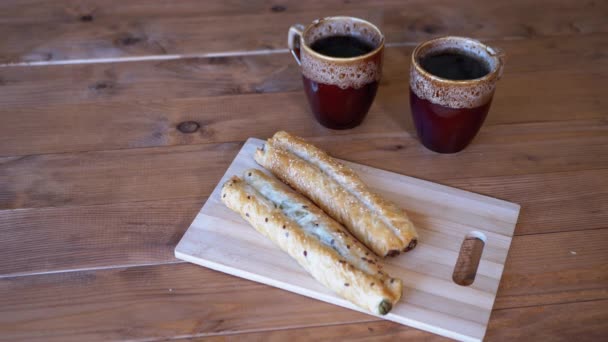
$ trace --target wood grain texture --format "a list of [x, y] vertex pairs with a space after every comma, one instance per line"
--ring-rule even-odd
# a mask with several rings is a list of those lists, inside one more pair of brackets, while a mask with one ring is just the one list
[[[148, 266], [13, 277], [0, 279], [0, 293], [11, 293], [0, 298], [0, 340], [72, 341], [107, 339], [161, 339], [176, 336], [202, 336], [251, 333], [257, 331], [311, 327], [313, 337], [323, 333], [329, 336], [359, 332], [369, 324], [374, 330], [372, 337], [394, 334], [414, 337], [421, 335], [410, 328], [390, 323], [369, 323], [375, 318], [280, 290], [185, 263]], [[487, 337], [492, 340], [518, 333], [523, 337], [534, 332], [551, 336], [556, 333], [551, 322], [555, 318], [562, 323], [558, 333], [570, 334], [574, 332], [592, 334], [605, 329], [593, 324], [584, 324], [590, 317], [605, 314], [606, 294], [606, 270], [596, 266], [605, 259], [608, 252], [605, 240], [608, 228], [602, 233], [577, 232], [552, 234], [553, 238], [546, 238], [541, 234], [518, 237], [514, 239], [504, 277], [507, 284], [500, 289]], [[579, 316], [570, 302], [602, 300]], [[572, 241], [577, 241], [575, 248], [595, 244], [596, 247], [575, 256], [569, 253]], [[529, 255], [551, 261], [548, 270], [543, 271], [547, 263], [530, 262]], [[583, 293], [583, 289], [592, 284], [600, 285], [593, 296]], [[318, 327], [325, 325], [354, 323], [351, 327]], [[569, 310], [552, 311], [559, 305], [539, 306], [544, 304], [559, 304]], [[553, 293], [553, 284], [561, 282], [560, 291]], [[573, 276], [578, 269], [583, 269], [585, 276]], [[535, 320], [518, 321], [517, 315]], [[263, 337], [272, 336], [274, 332], [258, 334]], [[287, 330], [277, 336], [291, 336]], [[528, 281], [517, 281], [518, 274]], [[563, 322], [566, 313], [571, 321]], [[551, 326], [543, 328], [543, 323]]]
[[571, 303], [555, 305], [504, 310], [497, 310], [493, 314], [487, 337], [489, 341], [498, 340], [527, 339], [532, 340], [570, 341], [580, 339], [589, 340], [601, 340], [608, 335], [608, 300]]
[[[0, 237], [0, 340], [76, 341], [89, 340], [146, 340], [187, 339], [283, 341], [292, 339], [439, 340], [437, 336], [177, 261], [171, 254], [176, 242], [245, 139], [251, 136], [265, 138], [281, 128], [309, 138], [338, 157], [521, 203], [522, 211], [490, 322], [486, 340], [600, 340], [608, 335], [608, 235], [608, 131], [608, 98], [604, 91], [608, 78], [608, 3], [596, 0], [572, 1], [508, 2], [401, 0], [224, 1], [114, 0], [7, 0], [0, 2], [0, 62], [93, 62], [87, 58], [153, 57], [146, 62], [0, 67]], [[407, 99], [408, 58], [414, 43], [443, 34], [460, 34], [483, 39], [508, 51], [507, 68], [480, 136], [463, 154], [439, 157], [423, 149], [414, 137]], [[285, 32], [290, 24], [339, 13], [358, 15], [381, 25], [391, 45], [387, 50], [384, 78], [370, 116], [360, 128], [346, 132], [327, 131], [312, 120], [301, 87], [298, 69], [285, 49]], [[175, 126], [187, 120], [197, 121], [202, 128], [194, 134], [181, 134]], [[207, 146], [176, 146], [213, 143]]]
[[[608, 327], [605, 323], [608, 318], [607, 301], [592, 301], [594, 302], [573, 303], [551, 306], [547, 306], [495, 311], [487, 336], [486, 341], [499, 341], [519, 339], [525, 340], [562, 341], [570, 341], [583, 339], [596, 340], [602, 340], [608, 333]], [[301, 338], [318, 341], [332, 341], [343, 338], [361, 341], [393, 341], [397, 339], [412, 341], [444, 341], [437, 336], [429, 334], [390, 322], [377, 321], [373, 322], [358, 323], [319, 327], [278, 330], [246, 334], [193, 338], [188, 338], [189, 341], [239, 341], [243, 339], [254, 341], [283, 341]]]
[[[444, 183], [485, 194], [490, 193], [500, 198], [519, 200], [523, 207], [516, 232], [518, 235], [594, 229], [606, 227], [608, 215], [608, 169], [597, 170], [569, 172], [550, 174], [527, 175], [515, 177], [492, 177], [488, 179], [462, 180], [448, 181]], [[485, 191], [486, 181], [490, 181], [489, 191]]]
[[[102, 268], [175, 262], [173, 250], [193, 217], [200, 210], [200, 200], [191, 199], [118, 204], [82, 207], [69, 207], [0, 211], [0, 231], [5, 238], [0, 245], [0, 277], [39, 273], [78, 270], [94, 267]], [[506, 308], [608, 298], [608, 281], [606, 267], [608, 229], [518, 236], [514, 239], [501, 283], [495, 307]]]
[[[0, 77], [3, 81], [0, 98], [6, 109], [34, 105], [48, 105], [72, 103], [104, 103], [109, 101], [158, 100], [258, 93], [271, 93], [301, 90], [302, 86], [299, 68], [289, 52], [271, 54], [200, 58], [185, 58], [174, 60], [40, 66], [36, 67], [10, 67], [0, 68]], [[500, 41], [490, 40], [488, 44], [504, 49], [508, 55], [504, 78], [500, 83], [499, 89], [512, 89], [508, 82], [517, 82], [520, 77], [526, 77], [531, 83], [535, 77], [539, 85], [550, 87], [553, 81], [570, 78], [583, 86], [587, 76], [606, 77], [604, 66], [608, 65], [607, 37], [604, 33], [579, 36], [538, 37], [533, 39]], [[409, 80], [409, 61], [413, 46], [387, 48], [383, 68], [383, 84]], [[520, 96], [527, 94], [519, 91]]]
[[174, 262], [173, 249], [206, 199], [177, 199], [75, 207], [62, 207], [5, 211], [0, 211], [0, 235], [4, 237], [0, 245], [0, 276], [64, 271], [68, 270]]
[[[217, 145], [204, 145], [181, 147], [176, 150], [155, 149], [90, 152], [86, 153], [30, 156], [5, 158], [0, 161], [2, 166], [0, 177], [2, 189], [0, 196], [3, 208], [14, 208], [75, 205], [104, 204], [162, 199], [197, 198], [203, 199], [215, 185], [241, 144], [236, 142]], [[20, 178], [24, 183], [20, 184], [12, 183]], [[22, 175], [18, 169], [25, 171]], [[41, 162], [48, 165], [42, 167]], [[116, 152], [120, 154], [117, 159]]]
[[35, 276], [0, 279], [0, 293], [11, 293], [11, 296], [0, 296], [0, 341], [26, 340], [31, 341], [64, 341], [142, 339], [157, 339], [196, 334], [215, 334], [270, 329], [276, 327], [305, 326], [369, 320], [369, 316], [278, 290], [269, 291], [267, 286], [220, 274], [198, 266], [184, 263], [176, 265], [151, 266], [92, 271], [73, 272]]
[[[451, 338], [466, 341], [481, 341], [484, 336], [519, 214], [520, 205], [358, 164], [346, 163], [371, 190], [402, 208], [406, 208], [419, 236], [417, 248], [398, 257], [385, 259], [383, 263], [389, 275], [403, 280], [404, 294], [388, 314], [378, 317]], [[221, 189], [226, 181], [235, 175], [242, 175], [247, 169], [254, 168], [267, 172], [253, 160], [254, 153], [264, 145], [264, 140], [250, 138], [245, 143], [175, 249], [177, 258], [219, 271], [276, 287], [354, 310], [370, 313], [326, 288], [267, 238], [257, 232], [242, 218], [223, 204], [220, 197]], [[477, 271], [476, 281], [468, 286], [461, 286], [452, 280], [452, 273], [459, 257], [460, 245], [471, 232], [482, 237], [485, 243]], [[309, 250], [309, 258], [313, 256]], [[289, 239], [289, 233], [284, 238]]]
[[[285, 37], [288, 26], [297, 23], [308, 23], [316, 18], [336, 14], [356, 16], [370, 20], [382, 29], [389, 43], [417, 42], [438, 35], [464, 35], [479, 38], [525, 38], [546, 35], [577, 34], [595, 32], [608, 32], [608, 25], [604, 19], [608, 13], [608, 7], [604, 3], [590, 0], [581, 2], [547, 1], [532, 4], [524, 0], [513, 1], [508, 4], [480, 2], [474, 0], [462, 1], [457, 4], [447, 1], [409, 1], [405, 7], [400, 1], [386, 1], [370, 3], [363, 1], [315, 1], [304, 4], [292, 1], [250, 3], [245, 1], [213, 1], [204, 5], [191, 0], [176, 5], [165, 0], [124, 2], [114, 0], [105, 2], [64, 0], [48, 3], [38, 0], [21, 2], [9, 1], [0, 6], [2, 31], [6, 39], [0, 40], [0, 62], [49, 61], [92, 58], [201, 53], [285, 48]], [[235, 22], [246, 22], [249, 29], [243, 30], [242, 25], [229, 25]]]
[[319, 341], [334, 341], [341, 340], [364, 341], [386, 341], [386, 342], [398, 340], [409, 341], [425, 341], [429, 342], [442, 341], [454, 341], [443, 337], [388, 321], [373, 321], [369, 322], [352, 323], [306, 328], [285, 329], [241, 334], [232, 334], [219, 336], [199, 337], [189, 337], [185, 339], [178, 339], [179, 342], [184, 340], [201, 342], [238, 341], [245, 339], [249, 341], [259, 341], [278, 342], [294, 340]]
[[[301, 81], [295, 64], [288, 54], [275, 55], [196, 59], [173, 61], [61, 66], [29, 68], [0, 68], [0, 152], [0, 156], [76, 151], [83, 151], [235, 141], [242, 141], [251, 136], [266, 137], [281, 128], [303, 136], [346, 134], [323, 128], [313, 119], [301, 88]], [[608, 120], [608, 100], [603, 94], [603, 87], [608, 80], [608, 41], [603, 34], [578, 37], [554, 37], [496, 43], [510, 53], [506, 73], [498, 88], [485, 128], [495, 124], [568, 120]], [[413, 131], [409, 110], [407, 77], [411, 47], [387, 49], [384, 79], [370, 114], [362, 126], [348, 133], [377, 133]], [[196, 121], [202, 126], [196, 133], [183, 134], [175, 128], [183, 121]], [[531, 89], [538, 89], [531, 97]]]
[[479, 237], [467, 236], [462, 243], [458, 258], [456, 262], [452, 276], [454, 282], [460, 285], [467, 286], [473, 283], [475, 279], [483, 251], [484, 247], [484, 242]]
[[[0, 211], [0, 228], [5, 238], [0, 246], [1, 276], [8, 277], [12, 275], [77, 270], [89, 267], [113, 267], [174, 262], [173, 249], [191, 222], [185, 218], [192, 218], [198, 211], [201, 202], [197, 199], [77, 207]], [[501, 283], [495, 307], [504, 308], [608, 298], [608, 281], [606, 267], [608, 228], [595, 230], [519, 236], [514, 239]]]
[[[457, 155], [440, 155], [427, 151], [413, 138], [406, 134], [356, 135], [312, 138], [312, 142], [334, 155], [359, 163], [500, 198], [522, 204], [523, 208], [517, 230], [518, 234], [603, 228], [607, 219], [608, 139], [606, 124], [599, 123], [563, 122], [561, 123], [494, 126], [482, 131], [479, 137], [467, 150]], [[241, 145], [237, 143], [203, 145], [14, 157], [0, 158], [0, 205], [3, 209], [74, 205], [85, 205], [183, 198], [203, 198], [209, 195]]]
[[517, 236], [513, 240], [495, 304], [495, 308], [502, 309], [543, 304], [554, 304], [602, 299], [608, 299], [608, 228], [571, 232]]

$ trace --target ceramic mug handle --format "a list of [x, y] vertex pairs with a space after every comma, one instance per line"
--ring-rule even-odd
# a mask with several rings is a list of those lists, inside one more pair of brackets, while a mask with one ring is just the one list
[[300, 49], [302, 41], [302, 33], [305, 28], [303, 24], [296, 24], [291, 26], [288, 32], [288, 45], [289, 49], [297, 63], [301, 66], [300, 55]]

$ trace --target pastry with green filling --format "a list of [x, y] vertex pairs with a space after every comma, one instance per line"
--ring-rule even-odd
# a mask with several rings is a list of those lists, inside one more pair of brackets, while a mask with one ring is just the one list
[[309, 200], [274, 178], [256, 169], [246, 170], [241, 179], [235, 175], [223, 185], [220, 196], [223, 203], [228, 207], [239, 214], [259, 232], [268, 238], [294, 259], [319, 282], [339, 295], [356, 305], [375, 314], [386, 315], [402, 296], [402, 280], [391, 277], [382, 270], [382, 266], [376, 256], [355, 238], [340, 224], [334, 220]]

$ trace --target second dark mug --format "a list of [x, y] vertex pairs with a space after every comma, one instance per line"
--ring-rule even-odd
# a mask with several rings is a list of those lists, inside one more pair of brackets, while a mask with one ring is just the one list
[[502, 76], [505, 55], [501, 50], [490, 47], [476, 40], [468, 38], [448, 36], [430, 40], [417, 46], [412, 54], [410, 74], [410, 105], [414, 123], [420, 140], [424, 146], [433, 151], [441, 153], [454, 153], [463, 150], [474, 138], [480, 129], [488, 113], [497, 83]]
[[375, 97], [381, 76], [384, 47], [384, 37], [378, 28], [366, 21], [351, 17], [328, 17], [313, 21], [308, 27], [298, 24], [291, 27], [288, 36], [288, 46], [301, 68], [304, 88], [313, 113], [318, 121], [324, 126], [333, 129], [348, 129], [359, 125], [367, 114]]

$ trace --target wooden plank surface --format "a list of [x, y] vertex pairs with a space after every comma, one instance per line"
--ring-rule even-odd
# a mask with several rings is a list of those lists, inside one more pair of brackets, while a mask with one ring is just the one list
[[[403, 134], [390, 138], [375, 138], [371, 136], [343, 136], [313, 139], [317, 144], [337, 157], [347, 158], [352, 161], [489, 195], [522, 204], [523, 209], [518, 228], [519, 233], [562, 231], [605, 227], [607, 215], [607, 148], [605, 128], [592, 124], [579, 133], [576, 123], [566, 122], [548, 136], [526, 125], [507, 125], [481, 136], [469, 149], [459, 155], [443, 156], [426, 151], [412, 138], [405, 140]], [[237, 142], [213, 145], [182, 146], [177, 147], [44, 155], [2, 159], [0, 174], [3, 190], [0, 194], [0, 204], [3, 209], [74, 205], [85, 205], [183, 198], [203, 198], [209, 195], [241, 145]]]
[[66, 341], [138, 339], [157, 339], [198, 334], [216, 334], [270, 329], [274, 327], [311, 326], [343, 322], [369, 321], [369, 316], [275, 289], [271, 293], [267, 286], [225, 275], [191, 264], [184, 263], [176, 265], [151, 266], [65, 273], [0, 279], [2, 293], [10, 292], [12, 296], [1, 296], [0, 317], [0, 340]]
[[[583, 336], [589, 336], [599, 340], [608, 333], [608, 329], [602, 321], [608, 317], [603, 306], [606, 302], [598, 303], [576, 303], [535, 308], [525, 308], [518, 310], [498, 311], [495, 325], [491, 326], [488, 336], [488, 341], [522, 338], [526, 339], [533, 338], [538, 340], [567, 341], [575, 340]], [[308, 328], [278, 330], [241, 335], [232, 335], [216, 336], [209, 338], [194, 338], [188, 340], [195, 341], [237, 341], [245, 337], [257, 341], [282, 341], [300, 338], [318, 341], [332, 341], [341, 337], [363, 341], [392, 341], [396, 338], [411, 341], [445, 341], [437, 336], [431, 336], [410, 328], [387, 322], [371, 322]], [[543, 315], [557, 316], [559, 318], [549, 323], [555, 330], [538, 329], [547, 326]], [[524, 326], [518, 325], [516, 315], [524, 316], [532, 321]], [[585, 314], [573, 318], [569, 317], [570, 312], [578, 309], [586, 310]], [[508, 329], [508, 334], [502, 333], [501, 329]]]
[[[8, 237], [0, 253], [0, 279], [20, 275], [63, 272], [91, 268], [106, 268], [169, 263], [178, 262], [173, 256], [175, 245], [189, 224], [181, 225], [172, 222], [159, 226], [173, 216], [159, 217], [163, 210], [152, 211], [153, 208], [165, 207], [169, 201], [161, 201], [157, 203], [139, 203], [109, 206], [56, 208], [12, 211], [12, 215], [3, 216], [2, 234]], [[608, 228], [595, 230], [518, 236], [514, 239], [495, 306], [499, 308], [506, 308], [608, 298], [606, 263], [608, 252], [605, 242], [608, 237]], [[25, 228], [14, 224], [18, 219], [33, 227], [27, 237], [17, 238]], [[88, 228], [83, 222], [95, 222], [96, 234], [92, 234], [93, 229]], [[197, 201], [188, 202], [178, 201], [183, 207], [196, 206]], [[99, 218], [101, 213], [112, 213], [112, 219]], [[125, 231], [140, 238], [125, 239]], [[19, 252], [24, 246], [30, 246], [27, 254]], [[196, 208], [184, 216], [194, 215], [199, 210]], [[69, 217], [77, 217], [81, 219], [67, 222]], [[163, 233], [151, 231], [152, 226], [156, 227]], [[147, 214], [142, 218], [136, 219], [138, 213]], [[530, 262], [529, 256], [534, 256], [534, 262]], [[170, 210], [180, 212], [177, 207]]]
[[[0, 296], [0, 328], [4, 332], [0, 339], [65, 340], [128, 338], [132, 339], [143, 338], [158, 339], [169, 336], [218, 335], [256, 331], [353, 323], [357, 326], [374, 318], [286, 292], [184, 263], [174, 265], [161, 265], [0, 278], [0, 293], [10, 292], [12, 296]], [[535, 313], [532, 317], [544, 317], [540, 314], [545, 310], [545, 321], [553, 318], [551, 307], [578, 301], [592, 301], [605, 304], [592, 306], [594, 315], [605, 314], [606, 286], [606, 266], [608, 229], [567, 233], [529, 235], [515, 238], [495, 308], [500, 312], [512, 310], [518, 314]], [[493, 323], [495, 316], [490, 322], [488, 337], [500, 338], [517, 332], [517, 326], [521, 325], [520, 337], [532, 333], [532, 328], [517, 321], [516, 314], [508, 315], [500, 313], [500, 324]], [[579, 322], [575, 311], [568, 311], [571, 322], [562, 322], [563, 333], [586, 332], [591, 333], [599, 327], [582, 324], [591, 317], [585, 316]], [[537, 325], [531, 324], [547, 336], [557, 336], [555, 331], [539, 329]], [[559, 284], [559, 291], [553, 292], [555, 282]], [[403, 330], [392, 328], [384, 334]], [[541, 258], [533, 263], [529, 257]], [[104, 322], [102, 329], [98, 322]], [[375, 333], [383, 334], [379, 329]]]
[[[378, 97], [364, 125], [350, 132], [337, 132], [325, 129], [312, 120], [295, 63], [288, 54], [204, 59], [189, 59], [161, 62], [120, 63], [22, 68], [0, 68], [0, 103], [0, 156], [75, 151], [83, 151], [235, 141], [242, 141], [251, 136], [264, 138], [281, 128], [303, 136], [354, 133], [413, 132], [409, 110], [407, 72], [411, 47], [388, 48], [384, 80], [381, 84]], [[602, 56], [608, 55], [608, 39], [603, 35], [589, 35], [582, 38], [576, 36], [539, 38], [522, 41], [494, 42], [509, 51], [507, 70], [500, 84], [485, 128], [494, 124], [598, 119], [608, 121], [608, 100], [603, 94], [603, 86], [608, 80], [608, 62]], [[184, 134], [177, 130], [179, 123], [190, 120], [198, 122], [202, 128], [193, 134]], [[524, 89], [540, 89], [533, 98]], [[565, 79], [569, 80], [570, 87], [562, 86]], [[23, 135], [28, 135], [27, 141], [19, 137]]]
[[[0, 67], [3, 91], [0, 98], [6, 109], [25, 106], [48, 105], [72, 103], [105, 103], [112, 101], [153, 100], [261, 93], [272, 93], [302, 90], [299, 68], [289, 53], [273, 53], [273, 54], [234, 56], [206, 58], [184, 58], [175, 60], [40, 66], [28, 68], [22, 67]], [[606, 77], [607, 40], [605, 33], [579, 36], [540, 37], [522, 40], [491, 40], [486, 43], [509, 51], [504, 77], [499, 87], [505, 91], [513, 90], [508, 82], [515, 82], [522, 76], [531, 81], [535, 75], [541, 82], [574, 77], [578, 82], [590, 81], [585, 76]], [[382, 83], [385, 85], [399, 81], [407, 83], [409, 75], [409, 59], [414, 46], [386, 48]], [[550, 87], [552, 82], [545, 82], [543, 87]], [[29, 93], [22, 92], [27, 87]]]
[[[201, 337], [188, 337], [188, 341], [239, 341], [245, 338], [252, 341], [260, 341], [278, 342], [301, 339], [311, 341], [328, 341], [345, 340], [368, 341], [393, 341], [397, 340], [412, 341], [426, 341], [430, 342], [441, 341], [452, 341], [452, 340], [395, 323], [386, 321], [373, 321], [367, 322], [341, 324], [303, 328], [285, 329], [260, 332], [255, 332], [247, 334], [228, 334], [219, 336]], [[177, 341], [183, 341], [179, 339]]]
[[0, 235], [4, 237], [0, 249], [0, 277], [96, 268], [177, 262], [173, 255], [175, 246], [206, 199], [192, 198], [194, 199], [177, 199], [84, 206], [51, 207], [39, 209], [0, 211]]
[[[0, 40], [0, 62], [6, 63], [26, 61], [56, 61], [76, 59], [111, 58], [132, 56], [188, 54], [285, 48], [285, 39], [288, 26], [297, 23], [308, 23], [317, 18], [336, 14], [356, 16], [370, 20], [382, 29], [389, 43], [413, 42], [444, 34], [465, 35], [480, 38], [524, 38], [542, 35], [582, 34], [593, 32], [608, 32], [608, 25], [604, 19], [608, 14], [608, 6], [603, 2], [588, 0], [580, 2], [544, 1], [532, 3], [522, 0], [505, 3], [482, 2], [471, 0], [454, 3], [450, 1], [386, 1], [370, 3], [363, 1], [315, 1], [305, 4], [294, 1], [271, 2], [267, 1], [251, 4], [246, 1], [233, 1], [226, 3], [216, 0], [204, 5], [192, 0], [174, 4], [165, 0], [126, 2], [116, 1], [83, 1], [63, 0], [51, 3], [36, 0], [23, 2], [7, 1], [0, 9], [0, 22], [4, 38]], [[247, 23], [246, 29], [230, 23]], [[537, 8], [543, 8], [542, 17], [537, 14]]]
[[606, 199], [608, 187], [606, 180], [608, 175], [608, 170], [603, 170], [568, 172], [520, 176], [516, 177], [492, 177], [488, 179], [491, 184], [486, 190], [486, 179], [480, 178], [473, 180], [457, 180], [446, 183], [484, 194], [495, 194], [501, 198], [510, 199], [514, 201], [519, 200], [524, 209], [520, 215], [517, 234], [533, 234], [563, 231], [587, 230], [607, 227], [608, 203]]
[[[608, 73], [608, 3], [596, 0], [572, 1], [509, 2], [401, 0], [226, 1], [110, 0], [8, 0], [0, 2], [0, 236], [0, 340], [155, 340], [176, 339], [249, 340], [328, 339], [393, 340], [397, 338], [436, 340], [436, 336], [179, 262], [171, 254], [178, 239], [246, 137], [268, 138], [278, 128], [306, 136], [338, 157], [521, 203], [522, 211], [487, 335], [488, 340], [599, 340], [608, 334], [608, 249], [608, 185], [607, 98], [604, 90]], [[451, 156], [434, 155], [420, 146], [413, 133], [407, 98], [408, 57], [415, 43], [444, 33], [478, 37], [506, 50], [509, 58], [490, 113], [479, 137], [464, 153]], [[325, 130], [311, 119], [296, 66], [285, 49], [285, 32], [290, 24], [337, 13], [359, 15], [380, 25], [388, 39], [384, 78], [370, 116], [360, 128], [344, 132]], [[175, 126], [190, 119], [199, 122], [201, 130], [194, 134], [182, 134]], [[19, 66], [5, 66], [13, 62], [27, 62]]]
[[579, 302], [537, 307], [529, 307], [507, 310], [498, 310], [494, 312], [487, 336], [488, 340], [496, 340], [529, 339], [533, 340], [570, 341], [579, 339], [592, 340], [602, 340], [608, 333], [608, 327], [606, 323], [608, 319], [608, 300]]
[[[569, 341], [578, 340], [583, 336], [592, 340], [602, 340], [608, 333], [608, 327], [605, 323], [608, 318], [606, 308], [608, 301], [572, 303], [559, 305], [522, 308], [517, 310], [498, 310], [494, 316], [487, 337], [488, 341], [495, 341], [522, 339], [553, 341]], [[245, 338], [255, 341], [283, 341], [301, 338], [317, 341], [333, 341], [342, 337], [359, 341], [393, 341], [397, 339], [412, 341], [445, 341], [437, 336], [425, 334], [419, 331], [393, 323], [379, 321], [371, 322], [326, 326], [321, 327], [275, 330], [249, 334], [229, 335], [200, 338], [189, 338], [190, 341], [238, 341]], [[584, 311], [579, 315], [571, 314], [580, 310]], [[520, 320], [524, 321], [523, 325]]]
[[603, 299], [608, 299], [608, 229], [603, 228], [591, 230], [518, 236], [514, 238], [494, 308], [502, 309], [540, 305], [544, 305]]

